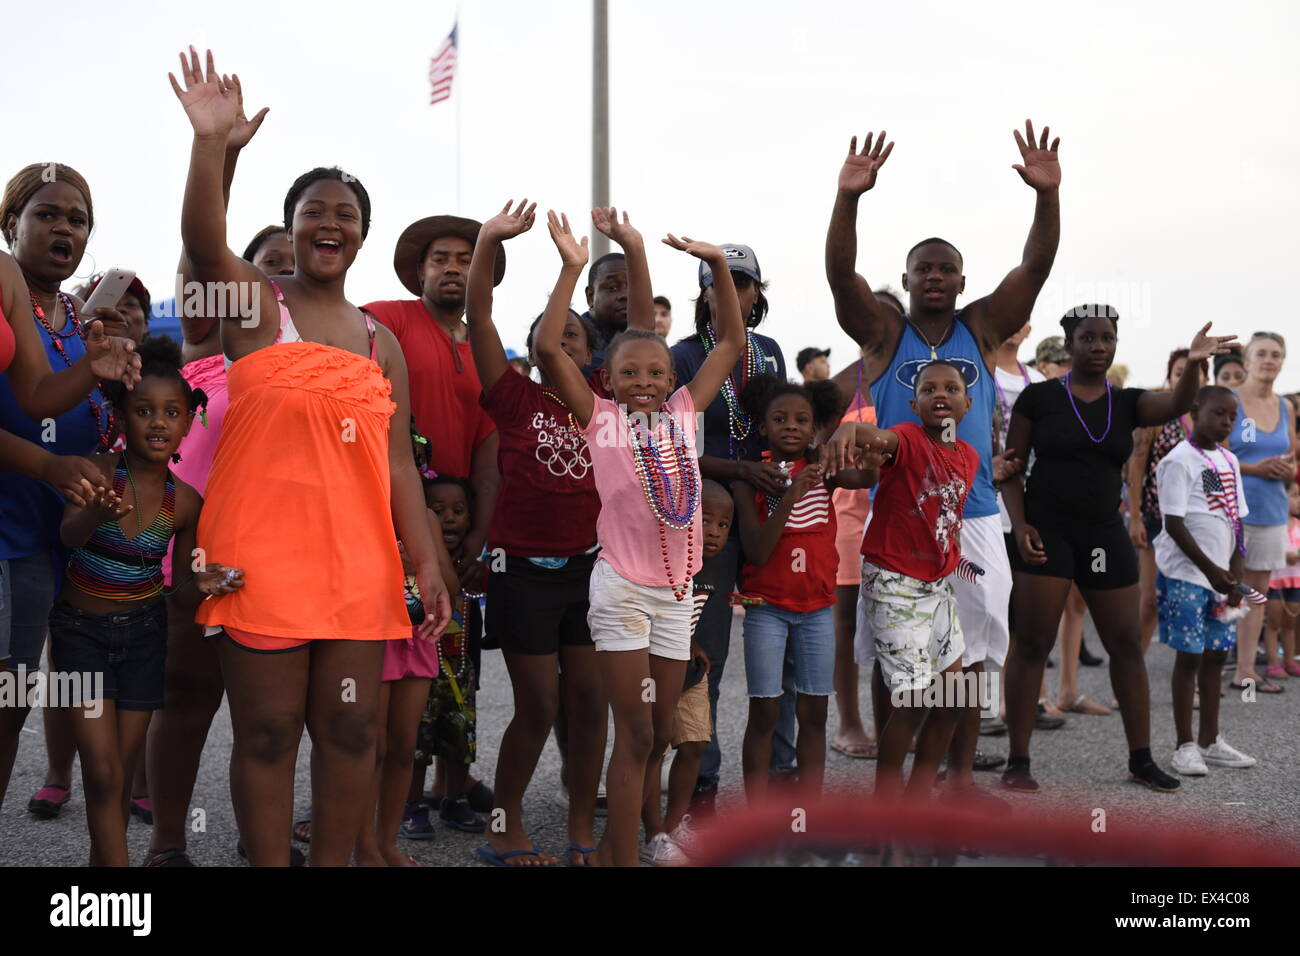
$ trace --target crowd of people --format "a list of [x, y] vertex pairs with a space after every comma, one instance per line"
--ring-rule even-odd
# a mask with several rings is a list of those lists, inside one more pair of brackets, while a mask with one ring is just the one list
[[[591, 225], [621, 249], [590, 261], [584, 230], [555, 211], [544, 222], [559, 260], [555, 285], [521, 352], [505, 348], [493, 316], [493, 290], [506, 277], [506, 244], [536, 225], [537, 205], [513, 200], [484, 222], [442, 214], [413, 221], [396, 243], [393, 268], [411, 298], [353, 306], [344, 284], [371, 222], [370, 198], [359, 178], [317, 166], [289, 186], [282, 219], [234, 252], [225, 219], [238, 161], [267, 114], [245, 115], [241, 84], [190, 49], [171, 85], [193, 128], [177, 265], [183, 284], [250, 290], [259, 308], [182, 308], [183, 343], [149, 333], [150, 293], [137, 278], [115, 306], [83, 308], [94, 287], [68, 291], [95, 221], [89, 184], [64, 164], [31, 164], [8, 180], [0, 210], [9, 255], [0, 254], [0, 665], [12, 676], [38, 673], [47, 644], [50, 673], [94, 675], [77, 699], [43, 708], [48, 774], [27, 809], [49, 819], [69, 802], [79, 755], [92, 865], [125, 866], [130, 815], [153, 824], [146, 866], [187, 866], [187, 817], [205, 741], [224, 696], [234, 731], [228, 779], [244, 857], [257, 866], [310, 864], [415, 866], [398, 839], [428, 839], [439, 825], [486, 834], [477, 856], [493, 866], [683, 865], [724, 781], [715, 724], [734, 622], [741, 617], [748, 710], [741, 755], [744, 798], [757, 802], [777, 786], [819, 794], [829, 752], [874, 761], [880, 799], [923, 799], [934, 789], [992, 806], [1003, 804], [973, 774], [998, 769], [1005, 789], [1034, 792], [1030, 737], [1076, 716], [1121, 712], [1130, 780], [1162, 792], [1180, 788], [1152, 754], [1146, 649], [1154, 633], [1174, 650], [1172, 771], [1181, 776], [1255, 764], [1219, 728], [1220, 672], [1232, 665], [1231, 688], [1268, 695], [1299, 675], [1300, 507], [1295, 455], [1300, 407], [1273, 389], [1286, 355], [1283, 336], [1177, 329], [1162, 388], [1128, 388], [1115, 361], [1121, 318], [1108, 304], [1079, 304], [1023, 363], [1033, 305], [1053, 266], [1060, 233], [1058, 140], [1026, 123], [1015, 168], [1036, 199], [1022, 259], [987, 296], [966, 301], [962, 254], [944, 238], [923, 238], [906, 255], [899, 294], [857, 273], [858, 208], [894, 149], [883, 133], [853, 140], [840, 172], [824, 249], [837, 320], [860, 354], [835, 373], [827, 349], [803, 348], [791, 381], [781, 344], [764, 333], [768, 282], [752, 247], [667, 235], [663, 242], [696, 263], [699, 292], [689, 333], [670, 345], [672, 305], [653, 291], [644, 238], [625, 211], [595, 208]], [[491, 784], [475, 778], [477, 697], [483, 651], [501, 650], [514, 697]], [[544, 850], [531, 839], [523, 799], [552, 731], [562, 757], [568, 845]], [[1078, 693], [1085, 614], [1095, 623], [1115, 693], [1110, 707]], [[30, 701], [0, 708], [0, 799], [7, 789]], [[294, 768], [304, 729], [311, 737], [311, 816], [294, 821]], [[1044, 675], [1059, 635], [1060, 691], [1053, 702]], [[980, 751], [980, 737], [1009, 736], [1007, 757]], [[839, 730], [826, 738], [832, 696]]]

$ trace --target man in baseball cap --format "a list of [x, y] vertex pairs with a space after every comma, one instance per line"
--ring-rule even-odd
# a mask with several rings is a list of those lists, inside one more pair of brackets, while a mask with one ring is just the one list
[[1070, 357], [1062, 336], [1051, 336], [1040, 341], [1036, 348], [1034, 367], [1046, 378], [1050, 379], [1063, 377], [1070, 369]]
[[[440, 215], [421, 219], [406, 227], [397, 241], [393, 261], [398, 280], [416, 299], [369, 302], [364, 308], [395, 334], [407, 363], [411, 408], [418, 432], [428, 438], [432, 456], [430, 466], [436, 473], [468, 477], [476, 490], [472, 527], [455, 555], [458, 572], [466, 575], [482, 550], [499, 481], [495, 427], [479, 403], [481, 386], [473, 361], [464, 317], [468, 271], [481, 222], [456, 216]], [[495, 261], [494, 284], [499, 284], [505, 272], [505, 253], [499, 249]]]
[[829, 348], [824, 350], [809, 347], [801, 350], [796, 356], [796, 365], [803, 378], [804, 383], [826, 380], [830, 374], [830, 369], [828, 359], [830, 352]]

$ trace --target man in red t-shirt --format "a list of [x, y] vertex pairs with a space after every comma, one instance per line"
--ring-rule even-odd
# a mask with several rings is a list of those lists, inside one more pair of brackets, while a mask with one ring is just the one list
[[[481, 223], [460, 217], [444, 215], [424, 218], [408, 226], [397, 242], [393, 263], [399, 280], [417, 299], [372, 302], [363, 307], [396, 335], [408, 366], [411, 406], [418, 432], [430, 440], [431, 467], [436, 473], [469, 478], [475, 492], [472, 525], [460, 548], [452, 556], [465, 583], [479, 571], [475, 566], [485, 542], [500, 481], [497, 465], [498, 440], [492, 420], [479, 404], [481, 389], [463, 320], [468, 269]], [[494, 284], [499, 284], [504, 275], [505, 255], [499, 250], [495, 263]]]

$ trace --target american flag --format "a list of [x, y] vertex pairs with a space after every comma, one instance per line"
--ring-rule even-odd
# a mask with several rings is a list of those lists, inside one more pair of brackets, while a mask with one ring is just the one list
[[1232, 471], [1223, 472], [1207, 468], [1202, 471], [1202, 490], [1207, 499], [1208, 508], [1211, 512], [1223, 510], [1232, 516], [1237, 502], [1237, 493], [1235, 476]]
[[962, 555], [954, 574], [972, 584], [977, 584], [979, 577], [985, 574], [985, 570]]
[[451, 31], [436, 55], [432, 58], [429, 73], [431, 88], [430, 106], [450, 97], [457, 63], [458, 25], [454, 25]]

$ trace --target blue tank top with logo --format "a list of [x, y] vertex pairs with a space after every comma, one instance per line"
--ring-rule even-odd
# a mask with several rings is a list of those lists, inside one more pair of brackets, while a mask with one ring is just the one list
[[[1242, 464], [1254, 464], [1268, 458], [1288, 454], [1291, 444], [1288, 428], [1287, 402], [1279, 395], [1277, 399], [1279, 404], [1279, 419], [1272, 431], [1264, 432], [1246, 418], [1239, 394], [1233, 390], [1238, 399], [1238, 414], [1228, 441], [1230, 449]], [[1286, 488], [1282, 480], [1243, 475], [1242, 481], [1248, 512], [1242, 522], [1254, 526], [1285, 526], [1288, 522], [1288, 500]]]
[[[957, 437], [973, 446], [979, 456], [979, 466], [975, 481], [966, 500], [963, 518], [980, 518], [998, 514], [997, 496], [992, 480], [992, 425], [996, 396], [991, 376], [975, 338], [958, 312], [952, 333], [936, 349], [937, 357], [952, 362], [965, 376], [973, 405], [958, 426]], [[921, 423], [909, 405], [913, 397], [913, 381], [920, 369], [931, 360], [931, 350], [908, 322], [904, 327], [893, 358], [884, 373], [871, 383], [870, 390], [876, 410], [878, 428], [889, 428], [902, 422]]]

